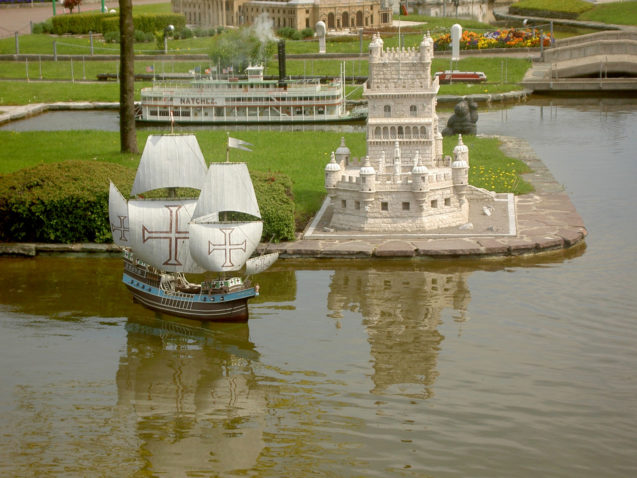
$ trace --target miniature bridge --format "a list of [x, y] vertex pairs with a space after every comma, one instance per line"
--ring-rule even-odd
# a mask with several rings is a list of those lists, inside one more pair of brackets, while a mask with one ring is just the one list
[[540, 61], [528, 72], [523, 81], [525, 86], [536, 91], [556, 90], [561, 91], [637, 90], [637, 31], [604, 31], [561, 40], [557, 42], [555, 47], [545, 50]]

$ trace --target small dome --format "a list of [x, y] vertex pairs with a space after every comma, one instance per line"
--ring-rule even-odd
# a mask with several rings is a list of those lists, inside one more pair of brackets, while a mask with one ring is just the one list
[[454, 169], [463, 168], [467, 168], [469, 167], [466, 161], [462, 160], [456, 160], [451, 164], [451, 168]]
[[414, 160], [414, 166], [412, 170], [412, 174], [424, 174], [428, 173], [428, 168], [424, 165], [420, 163], [420, 158], [419, 151], [416, 151], [416, 154]]
[[457, 153], [466, 152], [468, 152], [468, 147], [463, 143], [461, 134], [460, 133], [458, 139], [458, 143], [456, 146], [453, 151], [454, 155], [457, 155]]
[[360, 175], [375, 175], [376, 173], [375, 169], [371, 165], [369, 158], [369, 156], [366, 156], [364, 165], [361, 167], [360, 171]]
[[331, 158], [330, 162], [326, 165], [325, 170], [327, 172], [336, 172], [341, 170], [340, 166], [339, 165], [335, 160], [335, 155], [333, 151], [331, 154]]
[[350, 149], [346, 146], [344, 137], [341, 137], [341, 143], [339, 147], [336, 150], [335, 154], [338, 155], [350, 155]]

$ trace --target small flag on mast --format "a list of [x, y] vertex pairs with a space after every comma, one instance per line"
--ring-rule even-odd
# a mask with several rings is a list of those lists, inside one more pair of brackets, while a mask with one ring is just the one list
[[228, 147], [230, 148], [234, 148], [252, 152], [250, 151], [253, 151], [246, 146], [253, 146], [252, 144], [238, 139], [234, 138], [228, 136]]

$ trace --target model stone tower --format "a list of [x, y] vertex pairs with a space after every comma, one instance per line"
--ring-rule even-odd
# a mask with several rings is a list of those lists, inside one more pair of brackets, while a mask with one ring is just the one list
[[439, 88], [438, 79], [431, 76], [431, 64], [433, 57], [433, 41], [427, 33], [418, 48], [384, 49], [381, 37], [376, 34], [369, 46], [369, 77], [363, 94], [368, 99], [367, 140], [367, 154], [364, 160], [353, 158], [343, 139], [325, 169], [325, 184], [332, 207], [331, 228], [339, 230], [353, 230], [375, 232], [424, 232], [444, 227], [460, 226], [468, 222], [469, 205], [467, 199], [468, 195], [493, 197], [486, 191], [468, 186], [469, 153], [460, 136], [453, 158], [442, 156], [442, 136], [438, 128], [438, 117], [436, 113], [436, 98]]

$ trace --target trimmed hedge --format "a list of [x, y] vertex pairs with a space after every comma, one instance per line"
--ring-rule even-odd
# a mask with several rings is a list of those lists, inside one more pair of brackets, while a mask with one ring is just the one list
[[[133, 19], [134, 29], [148, 33], [153, 33], [157, 31], [163, 32], [168, 25], [173, 25], [177, 31], [184, 28], [186, 23], [184, 14], [141, 14], [139, 15], [133, 15]], [[119, 30], [119, 15], [115, 14], [114, 18], [107, 18], [102, 21], [102, 33]]]
[[[108, 216], [108, 201], [109, 179], [125, 194], [131, 189], [136, 174], [133, 169], [116, 164], [92, 161], [68, 161], [59, 163], [46, 164], [0, 176], [0, 241], [11, 242], [77, 243], [86, 242], [104, 243], [112, 241]], [[282, 174], [257, 172], [251, 172], [264, 223], [263, 239], [277, 241], [294, 239], [294, 204], [291, 198], [292, 183], [288, 177]]]
[[65, 15], [57, 15], [52, 17], [53, 33], [60, 35], [69, 33], [72, 34], [87, 34], [91, 31], [95, 33], [102, 33], [102, 22], [109, 18], [118, 18], [118, 15], [114, 13], [103, 13], [88, 12]]
[[[91, 31], [95, 33], [103, 33], [119, 30], [119, 13], [102, 13], [88, 12], [69, 15], [59, 15], [52, 18], [53, 28], [54, 33], [60, 35], [69, 33], [72, 34], [87, 34]], [[166, 14], [145, 14], [133, 15], [134, 29], [149, 33], [153, 33], [156, 31], [163, 31], [167, 26], [172, 24], [177, 29], [183, 29], [186, 23], [184, 14], [178, 14], [168, 13]]]

